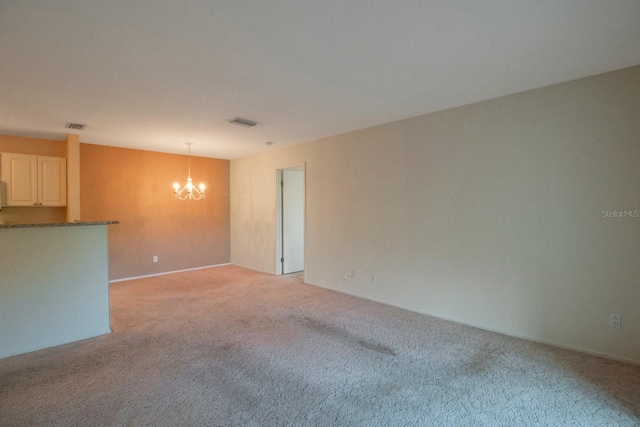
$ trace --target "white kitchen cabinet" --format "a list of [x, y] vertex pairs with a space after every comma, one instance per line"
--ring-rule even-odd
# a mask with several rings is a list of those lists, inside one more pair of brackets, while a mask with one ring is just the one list
[[66, 191], [67, 178], [66, 177], [66, 159], [57, 157], [38, 156], [38, 197], [39, 203], [43, 206], [66, 206], [67, 202]]
[[6, 206], [66, 206], [66, 158], [10, 153], [1, 153], [1, 179], [6, 185]]

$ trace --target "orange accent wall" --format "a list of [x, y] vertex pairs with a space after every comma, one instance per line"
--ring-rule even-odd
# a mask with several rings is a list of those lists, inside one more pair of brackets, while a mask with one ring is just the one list
[[[187, 176], [187, 156], [87, 144], [80, 143], [80, 197], [82, 221], [105, 220], [119, 220], [121, 224], [109, 226], [109, 279], [113, 280], [230, 262], [230, 247], [229, 160], [191, 157], [192, 177], [196, 185], [202, 182], [206, 185], [206, 197], [199, 201], [188, 200], [180, 201], [173, 196], [172, 186], [175, 181], [184, 186]], [[158, 263], [152, 263], [153, 256], [158, 256]]]
[[25, 154], [61, 157], [66, 157], [66, 146], [64, 141], [14, 136], [10, 135], [0, 135], [0, 152], [18, 153]]
[[[16, 153], [60, 157], [66, 157], [66, 147], [64, 141], [4, 135], [0, 134], [0, 152]], [[66, 207], [5, 207], [0, 210], [0, 222], [11, 223], [55, 223], [66, 222]]]

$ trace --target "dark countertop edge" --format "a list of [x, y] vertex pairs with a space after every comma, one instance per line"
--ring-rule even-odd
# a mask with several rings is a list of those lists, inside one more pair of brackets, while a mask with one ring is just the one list
[[96, 221], [82, 222], [77, 222], [51, 223], [20, 224], [0, 224], [0, 229], [19, 228], [31, 228], [54, 227], [62, 227], [85, 226], [107, 225], [118, 224], [121, 222], [119, 221]]

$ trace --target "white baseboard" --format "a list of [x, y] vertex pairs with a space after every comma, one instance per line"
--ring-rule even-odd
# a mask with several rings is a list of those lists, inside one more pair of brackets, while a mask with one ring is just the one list
[[245, 269], [254, 271], [271, 275], [278, 275], [278, 274], [271, 271], [263, 270], [252, 267], [245, 266], [241, 264], [231, 262], [230, 264], [235, 266], [240, 267]]
[[220, 267], [225, 266], [231, 265], [231, 263], [225, 263], [223, 264], [211, 265], [191, 268], [158, 273], [146, 275], [132, 277], [119, 279], [110, 280], [109, 283], [114, 283], [132, 280], [151, 277], [159, 276], [177, 273], [190, 271], [203, 269]]
[[0, 353], [0, 359], [24, 354], [42, 350], [47, 348], [56, 347], [90, 339], [109, 334], [113, 331], [110, 329], [98, 331], [89, 335], [71, 336], [67, 336], [54, 340], [45, 342], [35, 346], [28, 346], [12, 350], [12, 351]]

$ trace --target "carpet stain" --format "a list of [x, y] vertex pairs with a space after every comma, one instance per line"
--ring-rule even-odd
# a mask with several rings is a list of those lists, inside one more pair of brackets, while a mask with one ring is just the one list
[[223, 344], [216, 347], [216, 352], [225, 353], [229, 353], [235, 351], [237, 346], [233, 343], [228, 342]]
[[473, 355], [469, 358], [467, 363], [462, 366], [463, 371], [470, 375], [480, 375], [484, 373], [489, 366], [493, 366], [495, 363], [495, 358], [494, 349], [486, 342], [482, 347], [476, 350]]
[[[354, 344], [381, 354], [395, 356], [396, 354], [394, 350], [383, 344], [373, 342], [351, 333], [345, 329], [337, 327], [323, 321], [304, 316], [302, 319], [302, 324], [308, 328], [315, 331], [331, 337], [337, 340], [350, 344]], [[297, 317], [293, 317], [297, 320], [301, 320]]]
[[394, 356], [396, 355], [394, 351], [390, 348], [387, 346], [381, 344], [373, 343], [368, 341], [362, 340], [358, 340], [357, 343], [363, 347], [383, 354]]

